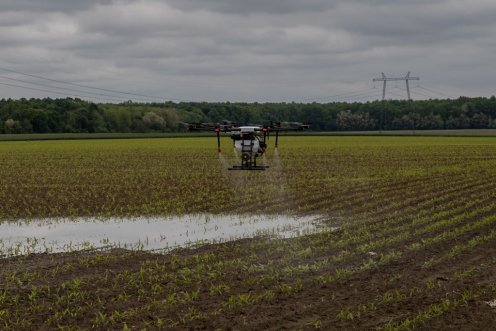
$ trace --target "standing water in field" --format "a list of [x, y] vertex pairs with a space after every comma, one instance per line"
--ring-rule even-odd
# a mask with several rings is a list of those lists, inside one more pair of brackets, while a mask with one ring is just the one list
[[268, 236], [278, 238], [287, 238], [316, 232], [323, 229], [321, 220], [315, 216], [307, 217], [260, 215], [221, 215], [199, 214], [173, 217], [147, 217], [102, 219], [90, 218], [80, 218], [72, 219], [66, 218], [34, 220], [0, 224], [0, 256], [8, 256], [47, 252], [62, 252], [101, 247], [119, 247], [129, 249], [160, 250], [166, 251], [173, 248], [193, 246], [199, 244], [224, 242], [244, 238], [249, 238], [259, 236]]

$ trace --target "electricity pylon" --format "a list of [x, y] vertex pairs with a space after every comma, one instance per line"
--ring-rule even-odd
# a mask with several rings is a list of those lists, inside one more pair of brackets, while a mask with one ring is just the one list
[[411, 100], [410, 94], [409, 81], [412, 80], [419, 80], [419, 77], [410, 77], [410, 72], [408, 72], [405, 77], [393, 77], [395, 78], [390, 77], [386, 77], [384, 73], [381, 73], [383, 77], [379, 78], [374, 78], [372, 82], [381, 81], [383, 82], [383, 91], [382, 100], [385, 100], [386, 94], [386, 82], [389, 81], [403, 81], [403, 79], [406, 83], [407, 96], [408, 100]]

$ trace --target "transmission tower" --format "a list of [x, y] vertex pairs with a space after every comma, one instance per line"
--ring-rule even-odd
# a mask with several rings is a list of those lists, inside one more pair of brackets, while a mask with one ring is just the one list
[[382, 81], [383, 83], [383, 89], [382, 100], [385, 100], [386, 94], [386, 82], [389, 81], [405, 81], [406, 85], [407, 96], [408, 100], [411, 100], [410, 94], [409, 81], [412, 80], [419, 80], [419, 77], [410, 77], [410, 72], [408, 72], [405, 77], [387, 77], [383, 72], [381, 78], [375, 78], [374, 77], [373, 82]]

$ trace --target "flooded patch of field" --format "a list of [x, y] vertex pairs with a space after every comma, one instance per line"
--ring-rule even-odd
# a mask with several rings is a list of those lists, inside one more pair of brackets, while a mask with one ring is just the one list
[[322, 221], [316, 216], [301, 217], [282, 215], [220, 215], [200, 214], [171, 217], [146, 217], [101, 219], [95, 218], [63, 218], [34, 220], [0, 224], [0, 256], [7, 256], [25, 255], [31, 253], [42, 253], [65, 252], [103, 247], [115, 247], [138, 250], [161, 250], [165, 251], [179, 247], [188, 247], [208, 243], [216, 243], [251, 237], [266, 236], [277, 238], [288, 238], [316, 232], [324, 228]]

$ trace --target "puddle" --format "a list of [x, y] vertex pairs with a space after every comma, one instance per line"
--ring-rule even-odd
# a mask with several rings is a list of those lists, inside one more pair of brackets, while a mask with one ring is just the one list
[[276, 238], [288, 238], [318, 232], [324, 228], [322, 219], [317, 216], [300, 217], [277, 215], [252, 215], [248, 216], [236, 215], [204, 215], [187, 215], [176, 217], [147, 217], [99, 219], [95, 218], [71, 218], [43, 219], [0, 224], [0, 256], [10, 256], [23, 255], [31, 253], [44, 253], [63, 252], [104, 247], [115, 247], [138, 250], [168, 250], [179, 247], [188, 247], [208, 243], [216, 243], [259, 236], [270, 236]]

